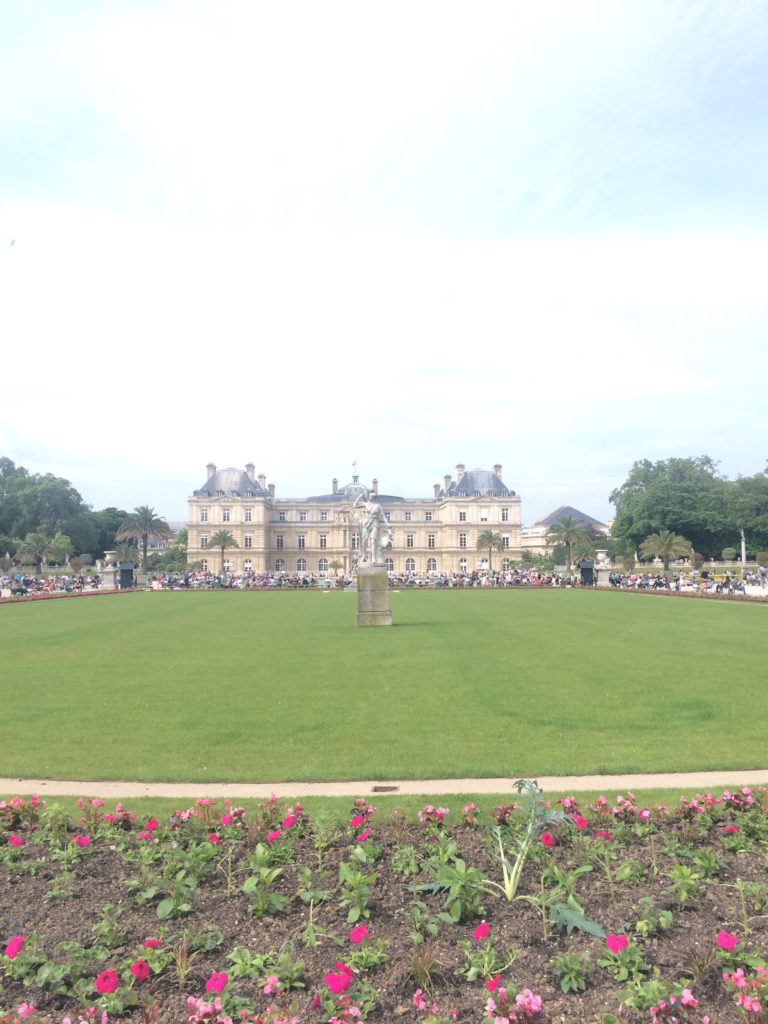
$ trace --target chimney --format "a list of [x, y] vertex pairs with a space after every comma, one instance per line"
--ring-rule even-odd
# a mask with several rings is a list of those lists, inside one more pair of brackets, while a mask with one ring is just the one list
[[493, 469], [494, 473], [500, 478], [501, 478], [502, 472], [502, 465], [498, 464], [494, 464]]
[[333, 477], [332, 482], [332, 494], [336, 494], [338, 491], [338, 479]]
[[435, 483], [433, 486], [433, 494], [434, 498], [438, 498], [439, 496], [440, 491], [440, 487], [439, 483]]
[[207, 472], [208, 479], [215, 475], [216, 471], [216, 466], [213, 462], [208, 463], [206, 468]]
[[444, 491], [447, 497], [451, 484], [451, 479], [452, 479], [450, 474], [446, 474], [444, 477]]
[[275, 496], [275, 485], [274, 483], [270, 483], [268, 487], [269, 496], [272, 498], [276, 497]]
[[252, 479], [254, 478], [255, 467], [253, 463], [247, 463], [245, 467], [245, 471], [248, 477]]
[[263, 473], [258, 476], [258, 483], [262, 490], [266, 490], [266, 477]]
[[373, 478], [372, 483], [371, 494], [378, 497], [378, 482], [377, 478]]
[[456, 468], [457, 478], [457, 485], [459, 485], [464, 475], [465, 469], [465, 464], [457, 464]]

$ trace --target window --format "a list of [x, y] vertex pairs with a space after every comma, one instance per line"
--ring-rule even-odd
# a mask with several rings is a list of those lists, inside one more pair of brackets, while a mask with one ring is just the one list
[[467, 548], [467, 533], [459, 533], [459, 548]]
[[404, 521], [407, 522], [411, 522], [412, 520], [412, 512], [407, 510], [404, 514]]
[[511, 562], [510, 564], [510, 559], [506, 558], [505, 557], [502, 561], [502, 570], [507, 572], [510, 568]]
[[323, 572], [328, 572], [328, 560], [325, 558], [320, 558], [318, 564], [318, 571]]
[[203, 559], [202, 562], [202, 568], [204, 572], [208, 572], [208, 563], [207, 559]]
[[205, 507], [200, 509], [200, 523], [208, 523], [208, 509], [209, 508]]
[[319, 536], [319, 546], [322, 550], [327, 547], [327, 534], [321, 533]]
[[328, 512], [326, 511], [321, 511], [320, 514], [320, 522], [324, 522], [322, 523], [328, 522]]
[[248, 523], [252, 522], [252, 514], [253, 510], [250, 508], [246, 508], [244, 511], [244, 522]]
[[245, 559], [243, 563], [243, 567], [245, 571], [250, 571], [252, 567], [252, 560], [250, 559]]
[[433, 518], [433, 513], [430, 511], [426, 511], [425, 514], [425, 521], [428, 522], [432, 522]]
[[433, 572], [437, 570], [437, 562], [435, 558], [430, 558], [427, 562], [427, 572]]
[[299, 521], [302, 522], [306, 522], [307, 520], [307, 512], [305, 511], [300, 511], [299, 516]]
[[228, 559], [223, 560], [223, 572], [228, 573], [232, 571], [232, 562]]
[[434, 549], [436, 546], [436, 534], [432, 533], [427, 535], [427, 544], [428, 548]]
[[281, 550], [284, 546], [284, 534], [276, 534], [276, 547]]
[[390, 511], [385, 511], [384, 514], [385, 518], [388, 523], [391, 521], [391, 515]]
[[222, 509], [222, 521], [226, 523], [231, 521], [231, 509], [226, 507]]
[[302, 558], [297, 559], [296, 568], [298, 572], [302, 572], [306, 571], [306, 559], [302, 557]]
[[394, 562], [392, 558], [387, 558], [385, 561], [385, 566], [388, 572], [394, 572]]
[[277, 558], [275, 561], [275, 571], [280, 572], [284, 571], [285, 565], [285, 561], [281, 558]]
[[279, 511], [278, 514], [278, 519], [281, 523], [286, 521], [286, 512], [284, 511]]
[[502, 537], [502, 547], [507, 550], [510, 546], [510, 538], [508, 534], [504, 534]]
[[253, 545], [252, 542], [253, 539], [251, 534], [246, 534], [244, 537], [244, 548], [252, 548]]
[[305, 549], [306, 534], [298, 534], [297, 539], [297, 545], [299, 549]]
[[208, 544], [208, 534], [201, 534], [200, 539], [200, 548], [207, 548]]
[[414, 534], [408, 533], [406, 536], [406, 548], [414, 548]]
[[480, 522], [487, 522], [489, 517], [489, 509], [486, 507], [480, 509]]
[[405, 567], [407, 572], [415, 572], [416, 566], [415, 559], [411, 558], [407, 558], [405, 563]]
[[352, 549], [354, 550], [359, 549], [360, 543], [360, 538], [358, 532], [354, 532], [351, 537], [352, 543]]
[[501, 522], [509, 522], [509, 508], [501, 508]]
[[459, 511], [459, 517], [458, 517], [460, 522], [465, 522], [467, 518], [467, 514], [466, 511]]
[[460, 571], [465, 572], [466, 572], [467, 568], [467, 560], [463, 558], [459, 560], [459, 567]]

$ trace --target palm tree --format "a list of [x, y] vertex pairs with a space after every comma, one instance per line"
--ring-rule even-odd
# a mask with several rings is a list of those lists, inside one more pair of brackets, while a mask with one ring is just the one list
[[127, 542], [123, 542], [117, 545], [116, 554], [116, 559], [118, 563], [130, 563], [134, 566], [138, 564], [139, 560], [139, 553], [138, 549], [134, 543]]
[[671, 558], [690, 555], [692, 548], [691, 542], [682, 536], [665, 529], [662, 529], [646, 538], [640, 545], [640, 553], [643, 558], [650, 558], [657, 557], [661, 558], [665, 572], [668, 571]]
[[565, 548], [566, 560], [566, 570], [571, 571], [571, 554], [573, 546], [588, 543], [591, 539], [591, 532], [588, 525], [584, 521], [566, 513], [549, 527], [545, 539], [548, 545], [562, 544]]
[[120, 526], [115, 536], [116, 541], [133, 540], [141, 542], [141, 568], [143, 572], [146, 564], [148, 544], [150, 536], [154, 535], [162, 539], [169, 539], [173, 534], [172, 529], [164, 519], [156, 515], [153, 508], [146, 506], [139, 506], [126, 518]]
[[239, 546], [231, 532], [227, 530], [222, 529], [215, 532], [210, 538], [208, 542], [208, 546], [214, 548], [219, 548], [221, 551], [221, 571], [224, 572], [224, 553], [226, 548], [238, 548]]
[[16, 557], [20, 559], [28, 559], [35, 564], [35, 575], [41, 575], [43, 563], [50, 557], [55, 557], [58, 551], [51, 537], [43, 531], [34, 531], [27, 534], [17, 550]]
[[476, 542], [476, 550], [481, 551], [488, 550], [488, 570], [492, 572], [491, 557], [492, 550], [501, 550], [503, 547], [503, 540], [501, 534], [494, 532], [491, 528], [487, 528], [480, 533]]

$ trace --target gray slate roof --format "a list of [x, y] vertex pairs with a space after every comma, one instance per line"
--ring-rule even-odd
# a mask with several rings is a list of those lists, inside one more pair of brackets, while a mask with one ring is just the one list
[[[464, 473], [460, 481], [452, 481], [448, 491], [448, 497], [472, 497], [477, 495], [484, 496], [505, 497], [514, 496], [515, 492], [507, 488], [498, 474], [492, 471], [477, 468]], [[441, 490], [441, 496], [445, 496], [445, 492]]]
[[551, 526], [558, 522], [565, 516], [570, 516], [579, 521], [584, 523], [589, 526], [598, 527], [603, 529], [607, 528], [606, 524], [601, 522], [578, 510], [571, 506], [561, 506], [552, 512], [546, 517], [538, 521], [535, 525], [542, 526]]
[[266, 496], [268, 492], [242, 470], [235, 468], [218, 469], [200, 488], [192, 493], [194, 497], [214, 497], [218, 495], [247, 497], [251, 496], [255, 497]]

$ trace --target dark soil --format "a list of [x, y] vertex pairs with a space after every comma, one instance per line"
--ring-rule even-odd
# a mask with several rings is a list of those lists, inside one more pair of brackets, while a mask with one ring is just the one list
[[[446, 1020], [455, 1009], [461, 1022], [484, 1020], [487, 976], [469, 980], [458, 972], [466, 960], [462, 942], [475, 954], [491, 945], [500, 959], [514, 961], [501, 975], [509, 991], [529, 989], [543, 998], [543, 1013], [525, 1020], [581, 1022], [650, 1021], [649, 1006], [660, 997], [690, 986], [700, 1007], [682, 1020], [727, 1024], [744, 1020], [721, 974], [768, 954], [768, 816], [763, 791], [700, 801], [643, 818], [632, 802], [578, 809], [587, 822], [581, 830], [571, 822], [549, 827], [556, 844], [533, 843], [517, 894], [536, 897], [543, 890], [551, 901], [562, 901], [567, 883], [585, 914], [606, 932], [628, 936], [647, 966], [632, 1000], [626, 982], [617, 981], [597, 961], [607, 953], [602, 937], [546, 926], [536, 905], [467, 886], [459, 922], [438, 920], [451, 907], [450, 893], [436, 885], [440, 863], [479, 869], [484, 880], [503, 881], [490, 830], [493, 808], [485, 808], [475, 826], [464, 824], [461, 808], [453, 808], [444, 824], [398, 821], [378, 824], [375, 815], [353, 827], [309, 821], [301, 816], [270, 844], [265, 839], [289, 810], [271, 803], [247, 821], [229, 808], [207, 806], [158, 826], [147, 839], [144, 821], [132, 822], [127, 814], [105, 824], [102, 809], [90, 809], [84, 823], [53, 822], [30, 806], [0, 808], [0, 950], [12, 936], [25, 936], [24, 950], [12, 960], [0, 955], [0, 1006], [11, 1012], [24, 1001], [37, 1008], [32, 1021], [60, 1021], [96, 1004], [110, 1009], [110, 1020], [186, 1022], [188, 996], [205, 998], [211, 972], [228, 972], [225, 1005], [236, 1021], [241, 1005], [252, 1020], [280, 1001], [261, 992], [268, 976], [284, 971], [268, 964], [251, 977], [236, 977], [229, 955], [240, 945], [255, 955], [286, 953], [302, 986], [282, 995], [302, 1024], [328, 1019], [328, 1009], [309, 1007], [317, 993], [329, 994], [324, 977], [362, 948], [385, 942], [387, 962], [358, 971], [349, 990], [353, 996], [364, 982], [376, 998], [367, 1018], [373, 1024], [426, 1019], [411, 998], [420, 987]], [[255, 897], [241, 888], [259, 872], [253, 861], [260, 848], [280, 874], [264, 892], [282, 897], [285, 905], [259, 917], [251, 913]], [[358, 922], [350, 921], [338, 873], [342, 861], [369, 876], [370, 897]], [[563, 953], [585, 953], [585, 991], [564, 993], [549, 961]], [[646, 897], [655, 912], [672, 911], [671, 925], [661, 930], [636, 928]], [[198, 878], [175, 917], [157, 915], [170, 891]], [[123, 979], [118, 992], [100, 1001], [92, 983], [107, 968]], [[503, 830], [510, 859], [527, 820], [519, 811]], [[313, 904], [316, 946], [307, 937], [310, 904], [297, 895], [308, 888], [328, 891]], [[156, 970], [147, 982], [133, 982], [129, 969], [138, 959], [148, 959]], [[719, 931], [733, 932], [740, 939], [730, 958], [715, 942]], [[360, 946], [349, 941], [354, 923], [365, 923], [370, 937]], [[488, 940], [475, 941], [474, 930], [483, 919], [490, 926]], [[422, 903], [421, 942], [412, 916], [415, 901]], [[63, 974], [42, 970], [44, 962], [69, 966]], [[72, 841], [73, 832], [91, 839], [83, 850]], [[147, 938], [163, 941], [156, 951], [143, 948]], [[364, 827], [373, 829], [366, 843], [357, 840]], [[221, 814], [234, 815], [231, 824], [221, 825]], [[147, 1009], [131, 1005], [137, 996]]]

